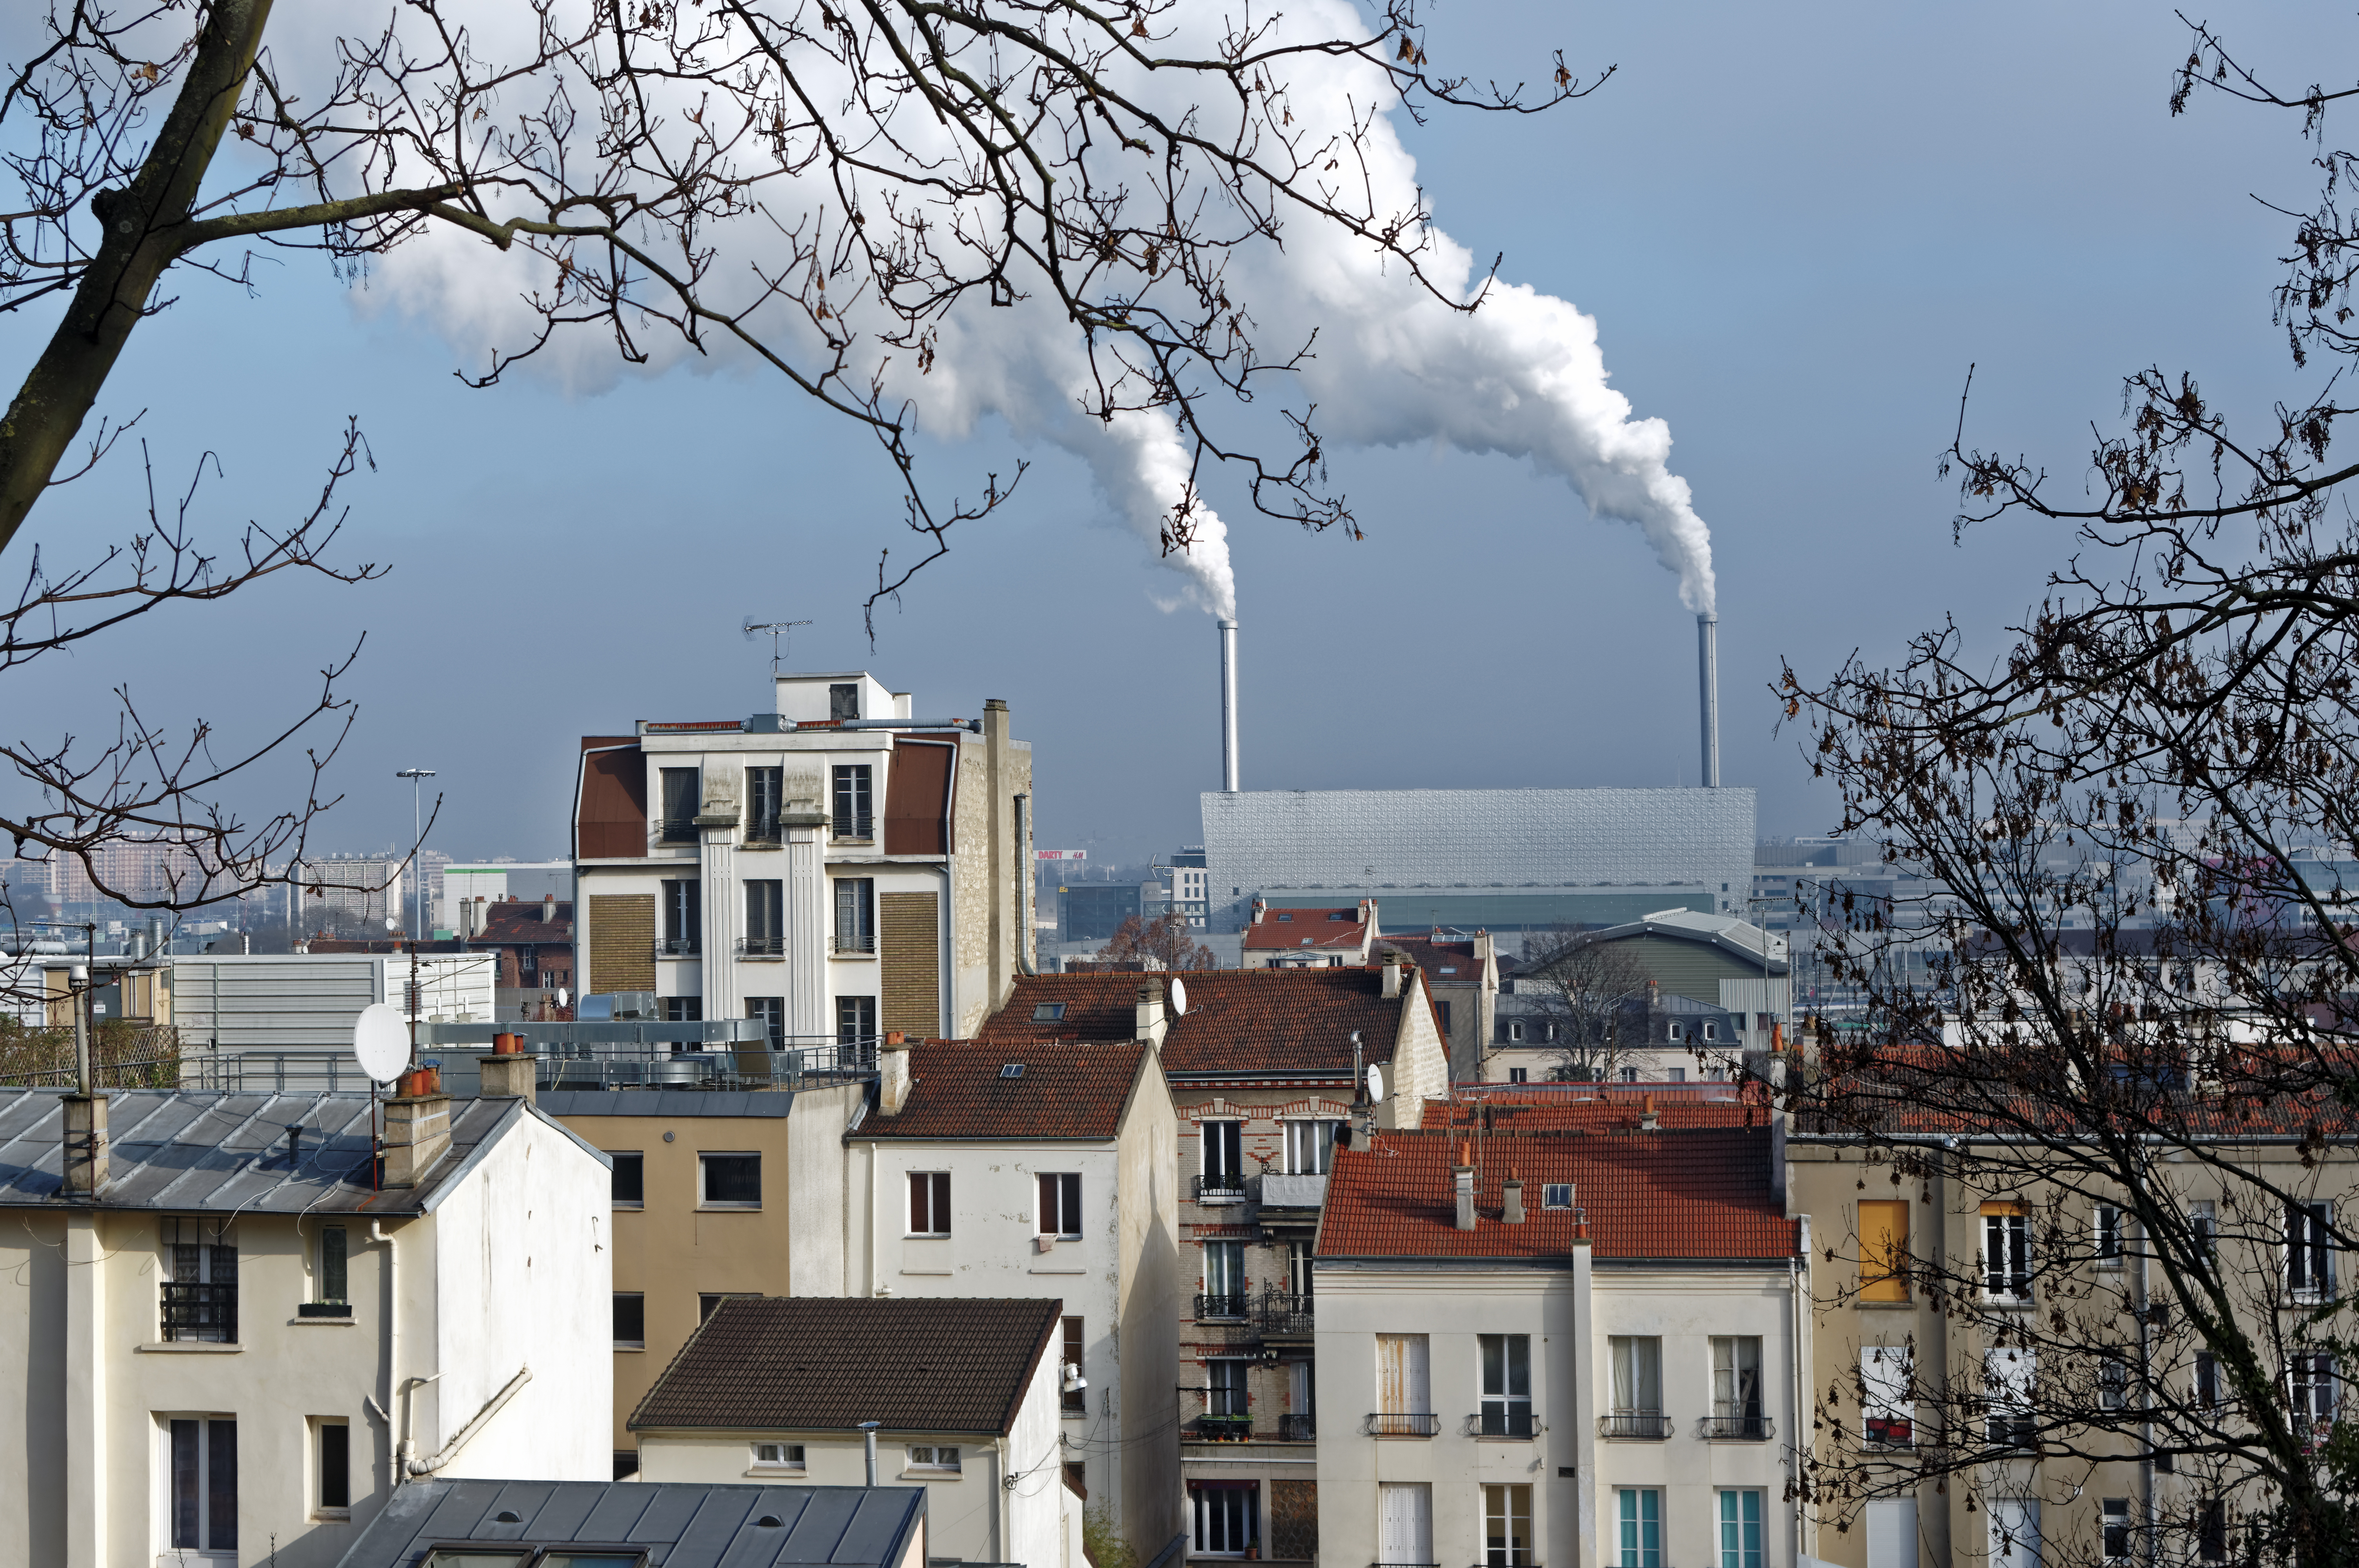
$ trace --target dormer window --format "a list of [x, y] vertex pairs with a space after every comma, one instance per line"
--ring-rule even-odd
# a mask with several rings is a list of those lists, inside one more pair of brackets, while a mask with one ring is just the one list
[[1024, 1065], [1019, 1063], [1005, 1064], [1000, 1070], [999, 1076], [1003, 1079], [1017, 1079], [1023, 1076], [1025, 1070]]
[[1278, 913], [1276, 917], [1278, 922], [1291, 922], [1293, 918], [1292, 914], [1288, 913]]
[[1032, 1022], [1061, 1022], [1064, 1016], [1066, 1004], [1062, 1002], [1044, 1002], [1036, 1004], [1032, 1015]]

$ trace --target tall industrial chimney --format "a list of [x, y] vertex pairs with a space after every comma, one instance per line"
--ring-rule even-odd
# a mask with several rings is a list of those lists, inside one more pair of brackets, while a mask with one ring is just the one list
[[1708, 611], [1698, 615], [1699, 638], [1701, 768], [1701, 776], [1703, 788], [1718, 788], [1720, 784], [1717, 680], [1717, 619], [1715, 611]]
[[1236, 620], [1222, 619], [1217, 622], [1221, 651], [1223, 791], [1234, 794], [1240, 790], [1236, 706]]

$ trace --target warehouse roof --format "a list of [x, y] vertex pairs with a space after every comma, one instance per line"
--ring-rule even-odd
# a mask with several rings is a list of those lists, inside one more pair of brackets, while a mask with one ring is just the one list
[[719, 1428], [738, 1431], [853, 1431], [870, 1420], [890, 1431], [1007, 1434], [1059, 1324], [1063, 1303], [1057, 1300], [732, 1297], [718, 1304], [638, 1404], [630, 1420], [631, 1429]]

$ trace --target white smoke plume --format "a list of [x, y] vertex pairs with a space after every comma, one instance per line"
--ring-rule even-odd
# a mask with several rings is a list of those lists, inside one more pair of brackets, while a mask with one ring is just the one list
[[[1269, 339], [1318, 329], [1314, 355], [1299, 371], [1300, 400], [1317, 404], [1317, 426], [1329, 446], [1442, 441], [1465, 451], [1521, 457], [1569, 481], [1593, 514], [1640, 527], [1691, 611], [1714, 607], [1710, 538], [1685, 482], [1668, 469], [1671, 436], [1661, 418], [1639, 419], [1608, 381], [1593, 320], [1565, 301], [1521, 286], [1494, 286], [1473, 315], [1445, 308], [1398, 264], [1340, 229], [1298, 213], [1287, 223], [1284, 246], [1262, 243], [1232, 254], [1230, 282]], [[1151, 543], [1187, 482], [1190, 455], [1170, 416], [1152, 410], [1101, 423], [1080, 411], [1091, 372], [1082, 338], [1042, 289], [1011, 308], [989, 308], [974, 298], [944, 319], [929, 374], [904, 354], [886, 369], [886, 390], [910, 400], [927, 434], [956, 441], [995, 414], [1026, 442], [1049, 442], [1085, 460], [1120, 523]], [[518, 297], [547, 268], [520, 251], [501, 257], [471, 235], [440, 228], [383, 257], [375, 273], [375, 298], [431, 323], [460, 353], [473, 359], [529, 335], [535, 320]], [[1416, 166], [1386, 115], [1399, 106], [1388, 78], [1364, 61], [1303, 57], [1286, 80], [1287, 103], [1315, 139], [1375, 104], [1364, 151], [1375, 208], [1406, 210], [1417, 202]], [[1234, 615], [1236, 597], [1224, 523], [1199, 502], [1193, 547], [1166, 559], [1185, 579], [1186, 597], [1216, 615]], [[539, 367], [571, 388], [592, 391], [625, 373], [607, 341], [585, 331], [543, 353]], [[1353, 37], [1367, 22], [1342, 0], [1299, 0], [1277, 25], [1280, 37]], [[1428, 231], [1427, 276], [1462, 302], [1479, 283], [1471, 252], [1439, 231]], [[711, 238], [758, 263], [779, 247], [767, 225], [749, 217], [739, 233]], [[1207, 46], [1224, 20], [1212, 0], [1182, 11], [1180, 44]], [[642, 340], [657, 373], [696, 355], [658, 333]], [[770, 335], [815, 349], [808, 328], [782, 319]], [[496, 7], [480, 7], [477, 48], [495, 56], [499, 41], [482, 28]], [[327, 21], [295, 13], [317, 47], [328, 43]], [[791, 224], [791, 192], [773, 189], [770, 208]], [[815, 208], [833, 196], [815, 178], [808, 194]], [[1165, 84], [1144, 80], [1129, 84], [1145, 98]], [[1214, 123], [1226, 109], [1204, 103], [1199, 112]], [[1169, 90], [1200, 93], [1201, 83], [1173, 81]], [[852, 311], [845, 325], [876, 329]]]

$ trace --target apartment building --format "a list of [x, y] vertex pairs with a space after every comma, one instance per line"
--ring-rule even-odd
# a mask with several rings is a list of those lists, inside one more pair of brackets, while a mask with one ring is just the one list
[[[1143, 1041], [1158, 1051], [1177, 1108], [1180, 1247], [1189, 1300], [1178, 1329], [1183, 1426], [1180, 1478], [1188, 1501], [1189, 1556], [1218, 1559], [1242, 1552], [1236, 1519], [1196, 1504], [1202, 1496], [1268, 1498], [1277, 1510], [1253, 1545], [1264, 1560], [1307, 1561], [1316, 1556], [1317, 1376], [1312, 1252], [1329, 1169], [1349, 1125], [1412, 1125], [1427, 1098], [1445, 1092], [1448, 1063], [1439, 1019], [1417, 967], [1396, 962], [1371, 967], [1200, 971], [1179, 976], [1070, 975], [1025, 978], [985, 1031], [993, 1040], [1065, 1038]], [[1383, 1092], [1371, 1096], [1371, 1070]]]
[[1022, 1563], [1027, 1568], [1086, 1568], [1082, 1543], [1084, 1498], [1062, 1448], [1062, 1302], [1038, 1299], [745, 1299], [723, 1302], [637, 1406], [630, 1423], [640, 1443], [642, 1479], [654, 1484], [690, 1481], [921, 1488], [926, 1494], [930, 1555], [933, 1563]]
[[1430, 994], [1446, 1041], [1452, 1081], [1479, 1081], [1484, 1078], [1483, 1061], [1494, 1033], [1504, 975], [1511, 980], [1512, 957], [1503, 966], [1495, 938], [1485, 930], [1464, 935], [1438, 929], [1421, 937], [1395, 935], [1385, 937], [1382, 946], [1398, 950], [1420, 973]]
[[[276, 1563], [288, 1568], [336, 1564], [389, 1499], [419, 1477], [527, 1475], [556, 1481], [604, 1478], [610, 1362], [596, 1306], [610, 1286], [606, 1161], [522, 1099], [126, 1091], [99, 1098], [96, 1161], [87, 1126], [94, 1103], [44, 1090], [0, 1091], [0, 1564], [99, 1568]], [[371, 1159], [373, 1111], [385, 1119], [382, 1170]]]
[[1364, 899], [1345, 907], [1274, 906], [1256, 898], [1241, 938], [1241, 968], [1361, 968], [1369, 961], [1373, 946], [1380, 937], [1376, 901]]
[[671, 1020], [762, 1018], [777, 1043], [874, 1042], [888, 1030], [922, 1037], [964, 1036], [999, 1002], [1019, 965], [1030, 965], [1029, 744], [1011, 738], [1006, 704], [989, 700], [979, 719], [932, 719], [864, 673], [778, 676], [774, 713], [717, 722], [640, 722], [633, 735], [584, 738], [575, 802], [575, 922], [582, 989], [588, 993], [656, 993]]
[[1060, 1442], [1075, 1479], [1147, 1562], [1175, 1540], [1180, 1528], [1172, 1479], [1179, 1467], [1180, 1439], [1175, 1348], [1187, 1285], [1180, 1276], [1176, 1135], [1170, 1091], [1153, 1047], [1141, 1042], [1094, 1044], [1038, 1039], [906, 1042], [889, 1033], [880, 1047], [875, 1104], [851, 1131], [849, 1272], [864, 1295], [938, 1299], [986, 1297], [1060, 1300], [1060, 1359], [1078, 1365], [1086, 1385], [1062, 1390]]
[[[1810, 1379], [1802, 1320], [1809, 1308], [1805, 1227], [1785, 1216], [1769, 1129], [1631, 1130], [1597, 1124], [1553, 1132], [1382, 1132], [1337, 1154], [1315, 1255], [1321, 1404], [1317, 1500], [1320, 1548], [1329, 1562], [1600, 1568], [1806, 1568], [1788, 1487], [1798, 1476], [1790, 1447]], [[1199, 1490], [1199, 1508], [1226, 1510], [1251, 1549], [1258, 1517], [1282, 1513], [1288, 1502]]]

